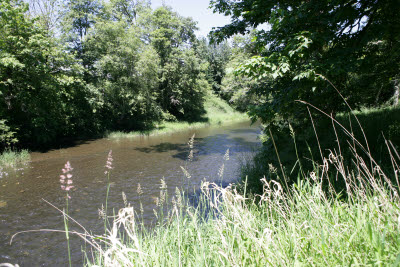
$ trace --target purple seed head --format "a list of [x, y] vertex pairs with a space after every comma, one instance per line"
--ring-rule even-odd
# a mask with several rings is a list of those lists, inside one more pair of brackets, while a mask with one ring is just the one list
[[108, 174], [109, 173], [112, 168], [113, 170], [112, 163], [113, 160], [112, 155], [112, 150], [110, 150], [108, 154], [108, 155], [105, 167], [106, 169], [105, 174]]
[[[72, 180], [73, 175], [70, 173], [73, 169], [71, 166], [69, 161], [67, 161], [67, 162], [62, 170], [63, 175], [60, 175], [60, 179], [61, 189], [64, 191], [70, 191], [75, 186], [72, 186], [73, 181]], [[68, 196], [69, 198], [71, 197], [69, 196]]]

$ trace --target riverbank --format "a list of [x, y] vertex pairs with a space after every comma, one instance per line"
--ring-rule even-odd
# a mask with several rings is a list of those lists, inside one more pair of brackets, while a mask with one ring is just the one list
[[[250, 195], [248, 186], [242, 186], [239, 194], [234, 187], [223, 188], [215, 184], [204, 182], [197, 200], [191, 202], [178, 190], [170, 202], [164, 199], [160, 206], [159, 215], [163, 214], [164, 206], [169, 205], [169, 215], [161, 216], [155, 228], [148, 231], [140, 225], [140, 220], [130, 215], [134, 212], [129, 206], [121, 209], [105, 241], [108, 245], [100, 247], [94, 259], [88, 257], [88, 266], [109, 266], [117, 263], [124, 266], [151, 266], [155, 265], [198, 266], [265, 266], [319, 265], [330, 266], [354, 264], [359, 265], [398, 265], [400, 261], [400, 243], [399, 220], [400, 216], [399, 181], [396, 175], [400, 170], [395, 145], [389, 144], [385, 152], [389, 155], [385, 169], [377, 164], [362, 138], [351, 142], [336, 130], [340, 139], [327, 140], [330, 136], [320, 136], [320, 147], [310, 148], [309, 164], [303, 164], [295, 150], [291, 156], [298, 158], [295, 165], [268, 165], [268, 177], [260, 181], [262, 186], [258, 196]], [[357, 115], [366, 135], [380, 131], [376, 123], [385, 126], [391, 136], [395, 137], [398, 109], [386, 108], [360, 111]], [[379, 140], [382, 148], [386, 143], [376, 136], [371, 142], [372, 151], [376, 151]], [[356, 129], [356, 124], [348, 122], [353, 127], [350, 132], [358, 137], [361, 131]], [[297, 137], [292, 129], [291, 139], [294, 147]], [[297, 181], [288, 181], [292, 173], [296, 173]], [[287, 151], [283, 146], [284, 153], [277, 151], [284, 161]], [[316, 127], [322, 130], [326, 122], [320, 121]], [[337, 118], [345, 125], [345, 113]], [[289, 144], [283, 139], [279, 139], [279, 144]], [[322, 151], [313, 157], [312, 151]], [[351, 146], [358, 142], [357, 150]], [[122, 242], [117, 236], [126, 237]], [[162, 188], [159, 195], [165, 195]], [[383, 119], [390, 113], [389, 119]], [[322, 133], [327, 133], [326, 127]]]
[[[367, 166], [361, 162], [354, 166], [347, 165], [345, 160], [336, 154], [324, 159], [325, 166], [317, 165], [300, 176], [297, 183], [287, 186], [279, 170], [275, 169], [275, 180], [263, 180], [264, 188], [261, 195], [254, 199], [249, 199], [245, 189], [244, 194], [240, 194], [231, 188], [222, 188], [215, 184], [204, 182], [197, 203], [194, 208], [178, 189], [171, 202], [163, 199], [159, 205], [158, 217], [159, 221], [155, 228], [147, 231], [136, 217], [132, 207], [127, 206], [119, 211], [102, 246], [98, 246], [96, 257], [87, 252], [88, 261], [87, 266], [155, 266], [283, 266], [306, 265], [318, 266], [367, 265], [390, 265], [397, 266], [399, 262], [400, 236], [399, 227], [400, 209], [398, 188], [387, 177], [383, 172], [376, 172], [379, 166]], [[337, 180], [345, 184], [344, 191], [337, 191], [332, 187], [327, 187], [328, 183]], [[162, 212], [166, 205], [170, 205], [169, 216]], [[393, 171], [399, 172], [398, 165], [393, 164]], [[160, 196], [166, 195], [162, 187]], [[360, 158], [356, 153], [353, 159]]]
[[[248, 189], [255, 194], [260, 194], [264, 188], [259, 179], [265, 175], [267, 178], [276, 176], [271, 170], [270, 165], [278, 168], [281, 174], [280, 163], [284, 166], [284, 174], [290, 183], [296, 182], [298, 178], [298, 173], [313, 169], [314, 164], [324, 165], [322, 158], [328, 158], [331, 153], [335, 151], [350, 162], [357, 151], [365, 162], [370, 162], [365, 153], [373, 154], [375, 162], [387, 173], [391, 173], [392, 169], [390, 154], [387, 150], [387, 145], [391, 145], [385, 141], [389, 139], [397, 150], [400, 143], [400, 107], [388, 107], [366, 108], [350, 113], [336, 114], [334, 127], [332, 119], [326, 116], [316, 118], [317, 112], [313, 114], [313, 122], [304, 123], [300, 125], [294, 125], [281, 131], [271, 130], [275, 143], [273, 144], [269, 134], [264, 136], [265, 144], [253, 159], [243, 164], [241, 179], [248, 177]], [[337, 184], [338, 188], [344, 184]], [[355, 139], [350, 138], [352, 134]], [[355, 140], [359, 141], [358, 145]]]
[[106, 135], [106, 138], [114, 139], [125, 138], [133, 138], [138, 136], [149, 135], [154, 136], [152, 135], [168, 134], [189, 129], [196, 129], [215, 125], [219, 125], [238, 122], [247, 120], [251, 120], [246, 114], [236, 111], [227, 103], [223, 100], [210, 93], [210, 94], [206, 96], [204, 105], [205, 113], [201, 121], [197, 122], [188, 122], [184, 121], [170, 122], [162, 122], [156, 125], [154, 129], [144, 131], [140, 131], [124, 132], [118, 131], [112, 132]]
[[[218, 125], [222, 125], [249, 120], [251, 119], [245, 114], [234, 110], [228, 103], [216, 96], [210, 93], [206, 97], [204, 106], [205, 110], [205, 114], [200, 122], [188, 122], [184, 121], [170, 122], [167, 121], [157, 124], [154, 129], [143, 131], [121, 132], [117, 131], [106, 134], [105, 138], [113, 139], [130, 138], [147, 135], [148, 136], [152, 136], [166, 134], [192, 129], [197, 129], [209, 126]], [[6, 150], [0, 154], [0, 167], [13, 167], [20, 163], [24, 163], [30, 160], [29, 150], [23, 149], [19, 151]]]

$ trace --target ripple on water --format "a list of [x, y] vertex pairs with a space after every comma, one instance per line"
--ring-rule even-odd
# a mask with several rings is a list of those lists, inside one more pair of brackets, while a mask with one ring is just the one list
[[[55, 150], [44, 153], [32, 153], [32, 160], [28, 168], [7, 174], [0, 166], [0, 194], [1, 198], [0, 203], [0, 262], [6, 261], [17, 263], [23, 266], [32, 266], [32, 262], [37, 265], [54, 266], [65, 265], [66, 255], [65, 235], [57, 233], [27, 233], [17, 236], [11, 247], [9, 243], [10, 234], [25, 230], [44, 229], [64, 229], [62, 215], [43, 201], [44, 199], [61, 209], [65, 208], [65, 194], [60, 189], [59, 176], [63, 167], [67, 161], [71, 161], [75, 189], [70, 192], [72, 198], [69, 203], [70, 215], [88, 229], [100, 234], [104, 232], [102, 221], [99, 220], [98, 209], [104, 205], [107, 186], [107, 178], [104, 174], [104, 168], [109, 150], [113, 151], [113, 169], [110, 176], [111, 187], [108, 204], [110, 214], [124, 205], [120, 192], [125, 192], [128, 201], [138, 210], [142, 202], [144, 211], [143, 218], [148, 224], [154, 220], [153, 210], [155, 206], [153, 198], [159, 196], [160, 180], [163, 176], [168, 185], [169, 195], [173, 195], [176, 187], [186, 188], [190, 186], [198, 186], [205, 176], [210, 181], [220, 181], [218, 171], [224, 163], [224, 181], [234, 181], [242, 154], [254, 150], [250, 146], [259, 144], [258, 135], [260, 131], [257, 126], [249, 126], [249, 122], [226, 126], [205, 128], [165, 135], [123, 140], [116, 142], [104, 139], [98, 140], [62, 150]], [[77, 240], [71, 247], [74, 265], [79, 265], [82, 258], [81, 243]], [[187, 143], [195, 131], [196, 136], [194, 144], [194, 161], [187, 162], [189, 150]], [[184, 166], [191, 175], [190, 180], [184, 179], [180, 166]], [[230, 150], [229, 161], [223, 160], [228, 147]], [[139, 183], [143, 192], [138, 196], [137, 189]]]

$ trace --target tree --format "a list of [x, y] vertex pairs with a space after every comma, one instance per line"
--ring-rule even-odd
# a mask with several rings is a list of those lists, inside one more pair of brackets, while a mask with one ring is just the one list
[[[199, 58], [195, 51], [196, 38], [194, 34], [197, 25], [192, 19], [183, 17], [166, 7], [153, 11], [147, 0], [134, 0], [128, 1], [114, 0], [102, 2], [81, 0], [64, 2], [63, 10], [59, 10], [59, 0], [31, 0], [32, 12], [23, 0], [0, 0], [0, 149], [12, 145], [19, 139], [21, 146], [27, 146], [31, 148], [48, 147], [62, 140], [97, 136], [107, 130], [139, 130], [152, 127], [154, 123], [164, 119], [172, 120], [177, 119], [189, 120], [198, 119], [204, 112], [203, 97], [209, 88], [205, 75], [207, 64]], [[59, 14], [63, 15], [60, 25], [56, 22]]]
[[261, 56], [254, 57], [239, 69], [238, 73], [266, 82], [264, 88], [255, 93], [268, 99], [263, 103], [252, 107], [251, 114], [267, 123], [273, 123], [278, 116], [284, 119], [295, 118], [304, 118], [304, 110], [294, 101], [300, 99], [314, 104], [333, 114], [346, 108], [343, 101], [332, 86], [326, 82], [325, 78], [330, 80], [342, 93], [350, 104], [356, 107], [375, 104], [377, 94], [380, 102], [386, 101], [393, 92], [392, 80], [400, 73], [400, 19], [397, 15], [400, 7], [398, 0], [350, 0], [298, 1], [242, 0], [238, 1], [222, 0], [210, 1], [215, 11], [232, 17], [232, 23], [212, 31], [213, 41], [219, 41], [239, 33], [243, 34], [260, 25], [269, 23], [271, 27], [270, 31], [260, 30], [256, 37], [256, 44]]
[[226, 67], [226, 74], [223, 79], [221, 85], [221, 93], [222, 97], [226, 99], [238, 110], [245, 112], [249, 109], [249, 106], [255, 106], [265, 101], [264, 97], [256, 97], [255, 92], [265, 84], [243, 75], [236, 75], [235, 70], [240, 67], [242, 63], [250, 59], [251, 55], [242, 51], [242, 49], [236, 49]]
[[169, 98], [167, 99], [168, 105], [166, 111], [177, 118], [191, 121], [200, 119], [204, 113], [203, 98], [207, 90], [210, 90], [209, 85], [205, 77], [206, 65], [202, 63], [200, 59], [196, 57], [195, 53], [192, 49], [184, 50], [183, 51], [175, 50], [168, 61], [163, 68], [163, 74], [161, 78], [161, 82], [163, 91], [168, 93]]
[[0, 93], [1, 97], [0, 106], [0, 117], [7, 120], [7, 124], [13, 132], [16, 132], [16, 138], [25, 144], [29, 142], [37, 146], [53, 142], [59, 137], [73, 135], [83, 127], [76, 118], [87, 112], [87, 106], [76, 107], [75, 103], [85, 99], [86, 93], [80, 79], [80, 67], [74, 63], [74, 58], [62, 50], [62, 46], [49, 36], [47, 29], [43, 29], [41, 25], [27, 15], [28, 5], [19, 0], [5, 0], [0, 3]]
[[231, 55], [231, 48], [228, 42], [226, 41], [219, 44], [210, 44], [206, 38], [202, 38], [196, 46], [196, 50], [200, 58], [204, 60], [208, 63], [207, 73], [206, 73], [208, 81], [211, 85], [214, 92], [217, 94], [221, 95], [221, 87], [222, 81], [225, 75], [226, 75], [225, 71], [227, 64], [230, 59]]
[[124, 130], [128, 130], [144, 128], [153, 121], [160, 118], [160, 111], [156, 103], [156, 99], [158, 86], [159, 58], [153, 48], [140, 40], [140, 32], [138, 28], [132, 25], [132, 21], [126, 19], [126, 17], [119, 16], [116, 10], [109, 10], [111, 14], [117, 16], [122, 20], [109, 20], [107, 16], [103, 19], [99, 18], [91, 33], [88, 36], [85, 45], [91, 58], [94, 58], [90, 81], [92, 86], [99, 92], [96, 102], [100, 104], [98, 112], [102, 118], [103, 123], [107, 124], [106, 128]]
[[194, 34], [195, 24], [191, 19], [183, 18], [168, 8], [159, 8], [153, 12], [146, 1], [138, 1], [128, 7], [120, 1], [112, 1], [103, 5], [103, 9], [96, 18], [96, 22], [85, 39], [86, 56], [92, 59], [92, 67], [86, 73], [90, 75], [86, 80], [94, 90], [98, 92], [98, 97], [94, 102], [99, 104], [97, 113], [107, 128], [126, 130], [141, 129], [151, 127], [152, 123], [163, 118], [193, 119], [194, 115], [201, 115], [202, 97], [208, 85], [204, 83], [204, 67], [200, 61], [193, 52], [192, 44], [196, 41]]
[[[90, 57], [86, 48], [85, 47], [85, 38], [89, 33], [90, 30], [96, 22], [96, 17], [100, 12], [102, 8], [101, 4], [97, 1], [85, 0], [71, 0], [66, 2], [63, 10], [62, 23], [62, 29], [64, 42], [66, 43], [72, 52], [76, 54], [77, 59], [81, 60], [81, 63], [87, 72], [92, 68], [94, 59]], [[88, 73], [85, 73], [86, 80], [88, 80]]]
[[111, 0], [110, 3], [113, 11], [110, 15], [114, 17], [115, 20], [121, 21], [125, 20], [128, 24], [132, 24], [133, 22], [137, 20], [137, 15], [147, 9], [150, 9], [150, 1], [148, 0]]
[[194, 45], [197, 41], [195, 34], [196, 24], [191, 18], [185, 18], [174, 12], [170, 8], [164, 7], [160, 7], [152, 12], [149, 17], [143, 18], [141, 26], [145, 29], [146, 34], [143, 39], [148, 38], [149, 42], [154, 48], [160, 58], [159, 87], [158, 102], [163, 110], [170, 118], [169, 114], [179, 119], [192, 119], [203, 112], [203, 97], [208, 87], [203, 74], [204, 68], [194, 51]]
[[29, 12], [33, 17], [37, 17], [39, 22], [45, 30], [50, 33], [54, 32], [57, 28], [60, 21], [60, 10], [61, 0], [29, 0]]

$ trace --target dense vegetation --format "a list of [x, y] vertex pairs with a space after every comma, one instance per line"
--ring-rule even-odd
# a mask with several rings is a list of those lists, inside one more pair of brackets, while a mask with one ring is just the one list
[[[25, 146], [46, 146], [65, 138], [93, 136], [109, 131], [149, 130], [162, 123], [205, 121], [204, 115], [220, 97], [240, 111], [247, 111], [254, 120], [259, 120], [264, 124], [263, 148], [243, 169], [243, 183], [227, 188], [205, 182], [195, 206], [179, 188], [170, 203], [166, 199], [166, 185], [161, 185], [158, 225], [150, 231], [140, 224], [132, 207], [128, 205], [113, 220], [104, 216], [105, 226], [112, 226], [108, 236], [92, 237], [89, 242], [98, 252], [87, 262], [104, 266], [167, 265], [342, 265], [348, 264], [398, 265], [400, 261], [399, 210], [399, 169], [400, 113], [398, 105], [400, 90], [400, 6], [398, 0], [327, 0], [323, 1], [211, 0], [213, 11], [231, 16], [231, 24], [213, 30], [209, 39], [197, 39], [195, 35], [196, 23], [164, 6], [152, 11], [147, 1], [67, 1], [59, 5], [57, 1], [33, 2], [30, 9], [20, 0], [5, 0], [0, 3], [0, 149], [18, 144]], [[168, 216], [161, 217], [165, 209], [164, 204], [170, 207]]]
[[[213, 30], [212, 39], [219, 42], [233, 36], [232, 43], [241, 38], [240, 45], [233, 45], [220, 87], [215, 87], [221, 96], [229, 100], [236, 108], [248, 111], [254, 120], [260, 119], [265, 127], [262, 150], [243, 167], [243, 183], [224, 188], [213, 183], [203, 182], [197, 201], [190, 201], [178, 188], [170, 203], [163, 198], [159, 212], [163, 212], [163, 205], [170, 205], [167, 218], [159, 216], [158, 225], [150, 231], [145, 230], [129, 205], [120, 211], [106, 240], [107, 246], [96, 245], [97, 257], [89, 259], [89, 265], [134, 265], [273, 266], [310, 265], [314, 266], [361, 265], [400, 265], [399, 206], [399, 155], [397, 151], [400, 138], [398, 97], [400, 72], [400, 23], [395, 14], [400, 8], [398, 1], [341, 0], [325, 1], [211, 0], [211, 4], [216, 11], [232, 17], [232, 24]], [[270, 30], [253, 31], [254, 27], [269, 23]], [[165, 195], [165, 186], [161, 185], [160, 198]], [[234, 35], [248, 33], [244, 38]], [[118, 237], [127, 237], [122, 243]]]
[[230, 45], [210, 45], [206, 39], [200, 40], [195, 36], [196, 24], [191, 18], [185, 18], [165, 6], [152, 10], [149, 1], [43, 1], [31, 1], [29, 5], [21, 0], [4, 0], [0, 4], [0, 150], [10, 147], [20, 147], [39, 148], [57, 145], [67, 140], [100, 136], [107, 131], [149, 130], [161, 121], [206, 121], [204, 103], [214, 88], [216, 98], [220, 90], [225, 65], [230, 57]]
[[[397, 152], [400, 133], [398, 105], [400, 65], [400, 20], [395, 14], [400, 8], [398, 1], [277, 1], [249, 0], [230, 1], [216, 0], [210, 2], [215, 11], [231, 16], [233, 23], [214, 30], [212, 40], [219, 42], [233, 36], [232, 43], [242, 38], [240, 45], [232, 48], [232, 56], [226, 66], [219, 93], [239, 109], [248, 111], [254, 120], [260, 119], [266, 127], [262, 150], [243, 169], [243, 184], [232, 188], [222, 188], [214, 184], [203, 184], [198, 206], [182, 205], [182, 197], [178, 192], [174, 198], [168, 220], [161, 220], [155, 231], [143, 232], [133, 218], [124, 213], [115, 221], [131, 237], [122, 244], [117, 242], [116, 232], [108, 236], [110, 245], [92, 261], [102, 265], [117, 263], [124, 265], [136, 264], [149, 265], [157, 264], [192, 265], [265, 265], [278, 266], [295, 265], [398, 265], [400, 261], [399, 253], [398, 216], [399, 184], [398, 175], [400, 159]], [[255, 27], [269, 23], [270, 30], [252, 31]], [[248, 33], [246, 38], [234, 35]]]
[[[235, 95], [232, 100], [249, 101], [246, 108], [254, 120], [259, 119], [265, 124], [264, 146], [253, 162], [249, 162], [244, 168], [243, 177], [248, 175], [254, 192], [262, 192], [262, 184], [259, 179], [265, 175], [270, 178], [275, 176], [270, 170], [270, 164], [279, 168], [281, 178], [286, 177], [288, 183], [297, 183], [298, 174], [314, 168], [314, 160], [323, 166], [323, 159], [333, 151], [337, 151], [347, 158], [356, 151], [363, 150], [373, 155], [382, 168], [392, 165], [386, 150], [385, 138], [391, 139], [396, 147], [399, 139], [398, 109], [380, 108], [391, 105], [397, 106], [400, 87], [400, 20], [394, 13], [400, 10], [399, 1], [340, 0], [326, 1], [263, 1], [257, 0], [223, 1], [210, 1], [214, 11], [231, 16], [231, 23], [212, 31], [212, 40], [218, 42], [237, 34], [250, 33], [253, 38], [251, 43], [252, 57], [237, 65], [234, 74], [240, 76], [233, 82], [228, 74], [222, 83], [227, 92], [233, 91]], [[235, 88], [238, 79], [241, 88], [248, 88], [245, 98], [240, 99], [239, 90]], [[352, 143], [352, 146], [341, 149], [340, 144]], [[358, 120], [354, 115], [353, 110], [361, 110], [358, 114]], [[292, 137], [296, 137], [295, 143], [290, 146]], [[362, 153], [363, 159], [367, 161], [369, 157]], [[354, 141], [354, 137], [362, 141], [358, 144]], [[254, 31], [255, 26], [262, 29]], [[341, 125], [348, 129], [347, 133]]]
[[[368, 170], [368, 166], [358, 165], [362, 172], [357, 174], [336, 154], [326, 159], [326, 168], [315, 167], [308, 175], [300, 176], [297, 184], [289, 187], [274, 180], [262, 179], [263, 189], [259, 197], [255, 200], [237, 192], [234, 188], [223, 188], [213, 183], [203, 182], [195, 207], [183, 192], [177, 189], [174, 195], [168, 194], [165, 183], [161, 187], [157, 226], [152, 230], [145, 229], [140, 214], [135, 217], [135, 208], [129, 204], [119, 211], [110, 228], [110, 232], [104, 240], [92, 236], [92, 249], [96, 251], [95, 256], [91, 253], [91, 249], [87, 249], [88, 266], [257, 266], [282, 266], [305, 265], [320, 266], [367, 265], [398, 266], [400, 261], [399, 206], [398, 190], [394, 184], [382, 182], [385, 174], [379, 171], [372, 173]], [[337, 170], [336, 180], [344, 183], [346, 189], [342, 192], [333, 189], [323, 190], [329, 178], [328, 169]], [[162, 214], [166, 205], [171, 212]], [[392, 171], [399, 171], [394, 164]], [[347, 199], [343, 199], [343, 194], [349, 195]], [[90, 235], [81, 233], [82, 238]], [[398, 158], [392, 158], [398, 164]], [[166, 196], [172, 197], [171, 202]]]
[[400, 18], [394, 14], [399, 11], [399, 4], [397, 0], [382, 1], [358, 0], [306, 1], [284, 1], [246, 0], [236, 1], [214, 0], [210, 2], [215, 11], [232, 17], [231, 23], [212, 32], [213, 39], [219, 41], [239, 33], [244, 33], [255, 27], [268, 25], [271, 29], [257, 31], [254, 35], [254, 44], [258, 54], [236, 71], [265, 84], [253, 92], [261, 99], [250, 110], [251, 114], [271, 126], [279, 124], [284, 120], [296, 119], [300, 120], [307, 117], [307, 110], [295, 100], [302, 100], [316, 105], [329, 114], [334, 114], [347, 109], [345, 102], [327, 80], [338, 88], [349, 104], [354, 107], [379, 105], [390, 99], [396, 90], [395, 102], [398, 101], [400, 58]]

